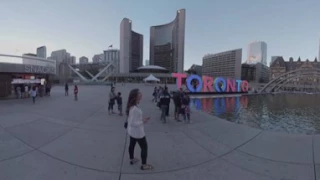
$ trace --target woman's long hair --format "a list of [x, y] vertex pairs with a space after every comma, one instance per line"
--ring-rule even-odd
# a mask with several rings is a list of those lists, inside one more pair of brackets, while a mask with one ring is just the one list
[[139, 93], [139, 89], [135, 89], [131, 90], [128, 98], [126, 112], [127, 117], [129, 114], [130, 108], [136, 105], [137, 103], [137, 98]]

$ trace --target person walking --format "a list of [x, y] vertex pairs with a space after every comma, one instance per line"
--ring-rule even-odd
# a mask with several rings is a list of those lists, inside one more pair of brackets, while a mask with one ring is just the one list
[[33, 104], [35, 104], [35, 100], [37, 95], [37, 91], [35, 86], [33, 86], [30, 92], [30, 96], [32, 97]]
[[191, 123], [190, 118], [190, 99], [189, 95], [185, 92], [183, 92], [182, 95], [182, 99], [181, 114], [182, 114], [184, 119], [184, 123]]
[[157, 87], [155, 87], [152, 95], [153, 95], [152, 103], [153, 102], [157, 102], [157, 91], [158, 93]]
[[77, 101], [78, 99], [78, 88], [76, 84], [74, 87], [74, 100]]
[[67, 82], [65, 85], [65, 96], [68, 96], [68, 93], [69, 87]]
[[112, 114], [114, 114], [113, 107], [115, 103], [116, 96], [115, 91], [115, 87], [112, 87], [110, 92], [109, 95], [109, 102], [108, 109], [109, 115]]
[[181, 119], [180, 121], [179, 116], [181, 112], [181, 100], [182, 88], [180, 88], [180, 90], [174, 93], [173, 98], [174, 103], [175, 107], [175, 120], [178, 120], [176, 121], [181, 122]]
[[127, 126], [127, 130], [129, 137], [130, 135], [129, 152], [130, 164], [132, 165], [140, 161], [136, 158], [134, 158], [134, 151], [136, 143], [138, 143], [141, 149], [141, 154], [142, 164], [140, 168], [142, 170], [152, 170], [154, 166], [147, 164], [148, 148], [148, 146], [144, 129], [144, 124], [148, 122], [150, 119], [150, 117], [146, 118], [143, 118], [143, 113], [139, 106], [138, 105], [142, 99], [142, 95], [139, 89], [133, 89], [130, 93], [128, 98], [126, 112], [128, 125]]
[[168, 112], [166, 112], [169, 106], [171, 97], [169, 93], [168, 94], [168, 90], [166, 87], [163, 91], [163, 92], [160, 96], [160, 100], [159, 105], [161, 109], [161, 121], [162, 119], [163, 123], [166, 123], [166, 113]]

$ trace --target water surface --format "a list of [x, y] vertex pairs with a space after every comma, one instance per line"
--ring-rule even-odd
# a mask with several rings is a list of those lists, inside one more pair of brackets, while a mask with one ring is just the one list
[[229, 121], [250, 126], [256, 128], [273, 131], [300, 134], [320, 134], [320, 95], [302, 94], [281, 94], [273, 95], [270, 94], [266, 95], [252, 95], [237, 97], [215, 98], [201, 98], [192, 99], [191, 105], [200, 110]]

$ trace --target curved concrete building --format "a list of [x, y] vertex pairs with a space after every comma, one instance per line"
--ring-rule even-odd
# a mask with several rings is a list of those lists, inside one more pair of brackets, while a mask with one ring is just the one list
[[121, 21], [120, 28], [120, 53], [119, 72], [122, 73], [127, 73], [135, 71], [137, 68], [142, 66], [143, 58], [143, 35], [136, 32], [132, 31], [132, 21], [127, 18], [125, 18]]
[[185, 8], [177, 11], [176, 18], [171, 22], [167, 24], [155, 26], [150, 27], [150, 65], [155, 65], [163, 67], [167, 69], [171, 72], [178, 72], [182, 73], [184, 66], [184, 54], [185, 32], [185, 23], [186, 15]]

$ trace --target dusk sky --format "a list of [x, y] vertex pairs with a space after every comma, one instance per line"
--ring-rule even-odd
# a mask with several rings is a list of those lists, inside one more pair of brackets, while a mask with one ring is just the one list
[[[243, 48], [242, 62], [246, 60], [247, 46], [250, 42], [258, 40], [267, 42], [268, 48], [268, 64], [271, 56], [282, 55], [286, 59], [292, 56], [295, 60], [300, 56], [303, 61], [307, 58], [313, 61], [319, 52], [320, 26], [320, 0], [203, 0], [199, 1], [183, 0], [87, 0], [0, 0], [0, 54], [8, 54], [21, 55], [25, 53], [35, 53], [37, 47], [46, 45], [48, 57], [52, 50], [65, 49], [76, 57], [88, 56], [91, 62], [92, 55], [101, 53], [112, 44], [114, 48], [119, 48], [120, 22], [125, 16], [133, 21], [133, 30], [144, 35], [144, 60], [149, 59], [149, 36], [150, 26], [164, 24], [173, 20], [178, 9], [186, 8], [185, 65], [184, 69], [188, 69], [193, 64], [202, 64], [202, 57], [208, 53], [216, 53], [238, 48]], [[0, 61], [8, 61], [1, 57]]]

